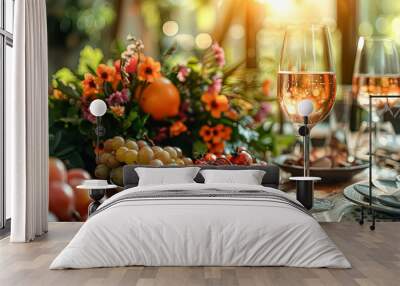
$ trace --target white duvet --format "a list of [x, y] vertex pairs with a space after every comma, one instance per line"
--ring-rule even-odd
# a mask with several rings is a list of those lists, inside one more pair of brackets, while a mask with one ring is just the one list
[[136, 187], [121, 192], [104, 202], [99, 209], [103, 209], [88, 220], [68, 245], [51, 264], [50, 269], [106, 267], [126, 266], [130, 265], [163, 266], [279, 266], [349, 268], [350, 264], [316, 221], [311, 216], [291, 205], [272, 200], [265, 200], [261, 198], [237, 198], [233, 197], [219, 198], [207, 197], [163, 198], [117, 201], [136, 192], [176, 190], [191, 190], [206, 191], [211, 188], [219, 191], [260, 190], [288, 198], [285, 193], [275, 189], [252, 185], [214, 184], [193, 184]]

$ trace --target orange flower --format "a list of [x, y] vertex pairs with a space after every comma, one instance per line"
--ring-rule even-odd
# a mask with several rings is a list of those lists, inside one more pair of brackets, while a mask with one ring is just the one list
[[82, 81], [83, 91], [83, 95], [86, 97], [88, 97], [92, 95], [100, 93], [99, 92], [99, 88], [97, 84], [96, 77], [93, 75], [89, 73], [86, 73], [84, 76], [84, 80]]
[[224, 113], [225, 116], [230, 119], [234, 121], [237, 121], [239, 118], [239, 114], [234, 109], [230, 109]]
[[97, 69], [96, 72], [97, 75], [99, 79], [100, 83], [109, 82], [113, 82], [116, 72], [114, 67], [108, 66], [104, 64], [100, 64]]
[[118, 86], [122, 79], [120, 72], [117, 73], [116, 72], [113, 80], [112, 85], [112, 86], [114, 90], [117, 90]]
[[57, 100], [66, 100], [67, 98], [67, 96], [63, 94], [60, 90], [56, 89], [53, 89], [53, 98]]
[[170, 135], [171, 137], [180, 135], [182, 133], [187, 131], [187, 126], [181, 121], [175, 121], [170, 127]]
[[201, 99], [206, 105], [205, 107], [207, 111], [209, 111], [214, 118], [219, 118], [221, 117], [221, 113], [227, 111], [229, 108], [229, 103], [227, 97], [223, 95], [219, 95], [215, 93], [211, 93], [207, 92], [202, 95]]
[[224, 142], [221, 142], [217, 143], [207, 143], [207, 147], [209, 152], [219, 155], [224, 153], [225, 144]]
[[203, 125], [200, 130], [199, 133], [199, 134], [203, 139], [206, 142], [210, 141], [213, 137], [213, 128], [207, 125]]
[[111, 106], [110, 108], [111, 110], [116, 116], [121, 117], [123, 116], [125, 111], [125, 107], [124, 106], [114, 105], [116, 106]]
[[270, 91], [271, 81], [267, 79], [262, 83], [262, 92], [263, 92], [265, 96], [269, 96]]
[[138, 69], [138, 78], [143, 81], [152, 82], [156, 79], [160, 78], [161, 77], [160, 70], [161, 67], [159, 62], [155, 61], [154, 60], [153, 58], [149, 57], [145, 57], [143, 61], [139, 64]]
[[216, 128], [219, 132], [220, 137], [224, 140], [230, 140], [232, 131], [232, 128], [228, 126], [226, 126], [222, 124], [218, 124], [217, 126], [216, 124], [215, 130]]

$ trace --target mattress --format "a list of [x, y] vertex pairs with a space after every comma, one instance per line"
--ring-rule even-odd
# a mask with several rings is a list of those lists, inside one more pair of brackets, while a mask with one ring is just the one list
[[148, 266], [278, 266], [348, 268], [352, 266], [316, 221], [301, 204], [277, 189], [262, 186], [230, 184], [203, 184], [193, 183], [189, 184], [135, 187], [123, 191], [105, 201], [81, 228], [72, 240], [50, 265], [50, 269], [109, 267], [141, 265]]

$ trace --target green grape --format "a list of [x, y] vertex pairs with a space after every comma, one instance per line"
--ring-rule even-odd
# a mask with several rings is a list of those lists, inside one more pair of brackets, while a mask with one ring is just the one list
[[106, 165], [102, 164], [99, 164], [95, 169], [95, 177], [101, 179], [108, 179], [110, 170]]
[[155, 155], [159, 152], [164, 150], [159, 146], [153, 146], [151, 147]]
[[177, 159], [178, 157], [177, 150], [176, 152], [175, 148], [169, 146], [167, 147], [166, 147], [163, 149], [169, 153], [171, 158], [173, 159]]
[[108, 139], [102, 144], [104, 145], [104, 149], [106, 152], [110, 152], [113, 151], [113, 141], [112, 139]]
[[99, 162], [97, 163], [102, 164], [106, 164], [109, 157], [111, 156], [113, 156], [109, 153], [104, 152], [106, 153], [101, 153], [99, 156]]
[[159, 152], [155, 153], [155, 158], [161, 160], [164, 164], [168, 164], [169, 163], [171, 159], [170, 154], [166, 151], [162, 150]]
[[115, 151], [119, 149], [119, 148], [124, 146], [125, 144], [125, 142], [123, 138], [118, 136], [111, 139], [113, 140], [112, 143], [113, 150], [115, 150]]
[[154, 153], [150, 147], [148, 146], [144, 146], [139, 150], [138, 157], [138, 162], [142, 164], [148, 164], [154, 157]]
[[147, 142], [143, 140], [139, 140], [138, 142], [137, 140], [137, 144], [139, 148], [141, 148], [145, 146], [148, 146], [148, 143]]
[[108, 159], [106, 164], [110, 169], [117, 168], [120, 164], [116, 158], [114, 157], [116, 156], [111, 155]]
[[183, 160], [184, 164], [187, 165], [193, 165], [193, 163], [192, 159], [188, 157], [184, 157]]
[[150, 165], [160, 167], [158, 166], [163, 166], [163, 162], [161, 160], [157, 159], [154, 159], [149, 162]]
[[182, 150], [178, 147], [175, 147], [176, 153], [177, 151], [177, 156], [178, 158], [182, 158], [183, 156]]
[[127, 139], [129, 140], [126, 140], [125, 147], [127, 147], [129, 149], [138, 151], [139, 149], [139, 148], [136, 142], [132, 140]]
[[119, 167], [112, 170], [111, 169], [110, 177], [111, 181], [115, 184], [119, 186], [123, 186], [123, 168], [121, 167]]
[[135, 150], [129, 150], [124, 153], [124, 162], [127, 164], [133, 164], [137, 162], [138, 156], [138, 152]]
[[125, 160], [125, 154], [129, 149], [127, 147], [123, 146], [123, 147], [118, 148], [118, 150], [117, 150], [115, 155], [117, 160], [120, 162], [124, 162]]

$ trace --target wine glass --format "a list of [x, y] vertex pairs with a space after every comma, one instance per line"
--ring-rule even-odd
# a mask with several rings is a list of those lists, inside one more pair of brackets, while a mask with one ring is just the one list
[[313, 110], [309, 116], [308, 123], [310, 129], [317, 123], [323, 120], [328, 115], [332, 108], [335, 100], [336, 92], [336, 76], [332, 54], [332, 50], [329, 30], [327, 26], [317, 25], [311, 25], [309, 26], [290, 26], [286, 30], [282, 49], [278, 75], [278, 99], [282, 108], [290, 120], [297, 126], [304, 124], [304, 119], [298, 110], [300, 102], [307, 100], [312, 104]]
[[[400, 69], [398, 53], [395, 42], [389, 38], [370, 38], [360, 37], [358, 42], [357, 51], [353, 75], [352, 88], [352, 92], [358, 103], [364, 110], [369, 111], [370, 96], [400, 96]], [[379, 115], [390, 109], [400, 102], [400, 98], [371, 98], [371, 115], [374, 133], [374, 145], [376, 146], [378, 142], [378, 131]]]
[[[356, 96], [358, 102], [361, 107], [368, 111], [369, 109], [369, 102], [370, 96], [379, 96], [394, 95], [398, 96], [400, 93], [400, 70], [399, 59], [395, 42], [389, 38], [370, 38], [360, 37], [358, 43], [354, 69], [352, 87], [353, 95]], [[384, 111], [398, 103], [400, 99], [394, 98], [374, 98], [371, 102], [374, 122], [379, 120], [378, 113]]]
[[[278, 100], [284, 112], [291, 121], [299, 128], [299, 132], [304, 138], [304, 177], [295, 177], [290, 179], [296, 180], [297, 186], [297, 198], [302, 198], [305, 192], [307, 198], [304, 205], [309, 209], [314, 204], [314, 208], [324, 210], [332, 208], [333, 204], [328, 200], [313, 200], [312, 190], [313, 186], [313, 182], [319, 178], [309, 177], [309, 130], [319, 122], [325, 119], [331, 110], [334, 104], [336, 95], [336, 75], [333, 62], [331, 39], [328, 27], [323, 25], [296, 25], [287, 27], [285, 34], [281, 55], [278, 76]], [[308, 180], [308, 187], [303, 182]]]

